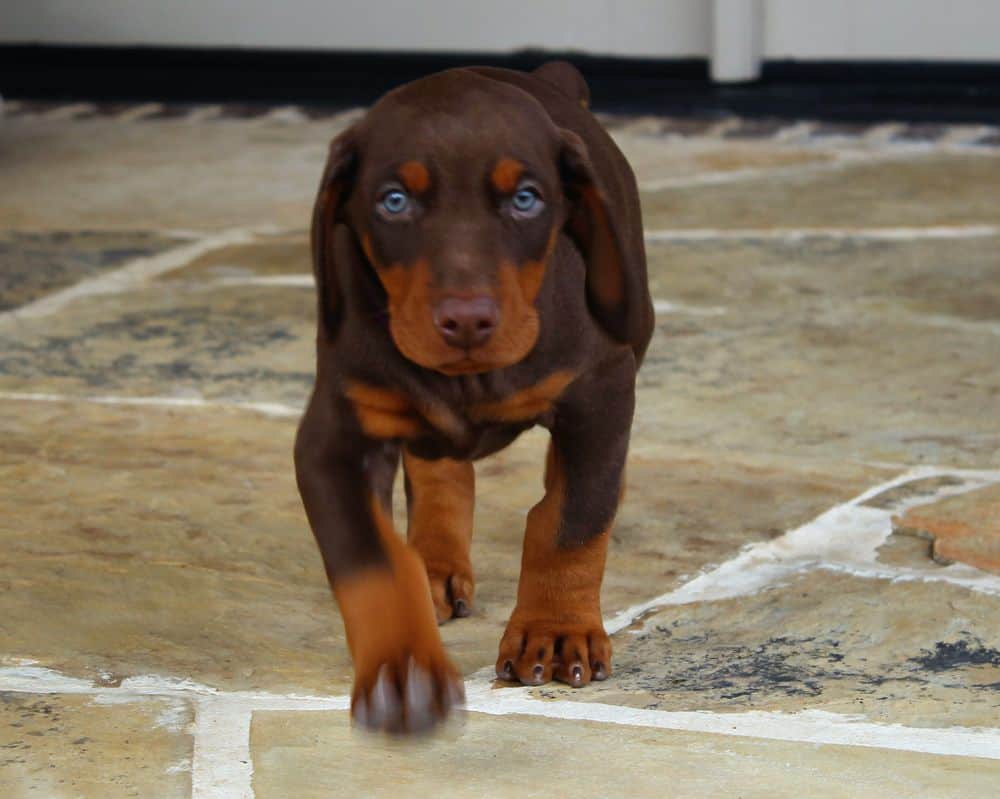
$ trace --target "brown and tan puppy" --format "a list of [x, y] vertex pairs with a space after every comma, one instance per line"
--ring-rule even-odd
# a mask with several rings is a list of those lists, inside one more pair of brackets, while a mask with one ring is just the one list
[[[443, 650], [437, 623], [469, 614], [475, 586], [470, 554], [474, 496], [473, 461], [501, 449], [530, 427], [541, 424], [551, 432], [543, 498], [528, 514], [517, 603], [499, 646], [498, 677], [535, 685], [555, 679], [576, 687], [608, 677], [612, 650], [602, 623], [600, 593], [609, 533], [620, 497], [634, 403], [635, 378], [653, 326], [637, 190], [627, 161], [587, 108], [587, 86], [574, 67], [555, 61], [530, 74], [491, 68], [452, 69], [387, 93], [359, 122], [333, 140], [313, 213], [312, 246], [319, 301], [316, 384], [296, 440], [295, 459], [299, 489], [343, 618], [356, 672], [351, 714], [360, 726], [396, 731], [423, 730], [444, 717], [463, 697], [461, 677]], [[409, 511], [406, 543], [396, 534], [391, 519], [391, 488], [402, 455]]]

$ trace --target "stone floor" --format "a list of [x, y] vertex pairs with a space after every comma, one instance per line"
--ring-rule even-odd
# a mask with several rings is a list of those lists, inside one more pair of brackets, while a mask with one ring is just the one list
[[614, 677], [588, 689], [499, 687], [490, 680], [497, 642], [513, 603], [525, 511], [538, 498], [545, 436], [535, 431], [477, 469], [479, 496], [473, 557], [480, 579], [476, 613], [441, 629], [450, 651], [467, 676], [468, 712], [433, 738], [401, 742], [352, 732], [346, 719], [350, 672], [342, 629], [293, 484], [290, 443], [312, 378], [314, 306], [305, 230], [327, 140], [357, 116], [288, 109], [7, 104], [0, 141], [0, 797], [163, 797], [490, 796], [995, 797], [1000, 769], [1000, 135], [984, 127], [785, 123], [607, 118], [641, 181], [658, 326], [641, 379], [626, 501], [613, 536], [603, 599], [617, 657]]

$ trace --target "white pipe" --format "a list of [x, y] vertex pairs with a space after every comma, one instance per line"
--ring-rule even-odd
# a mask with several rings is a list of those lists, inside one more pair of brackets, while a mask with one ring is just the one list
[[760, 76], [763, 9], [762, 0], [712, 0], [712, 46], [710, 67], [712, 80], [718, 82], [741, 82], [755, 80]]

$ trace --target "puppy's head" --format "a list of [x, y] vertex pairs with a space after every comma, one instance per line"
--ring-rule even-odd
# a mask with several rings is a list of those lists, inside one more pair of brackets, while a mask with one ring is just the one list
[[[389, 316], [389, 330], [399, 352], [417, 364], [450, 375], [488, 371], [517, 363], [533, 350], [540, 325], [535, 302], [561, 229], [570, 229], [592, 246], [599, 237], [592, 228], [608, 224], [582, 142], [573, 134], [557, 127], [540, 104], [523, 90], [458, 69], [410, 84], [380, 99], [363, 120], [333, 141], [314, 213], [312, 237], [322, 320], [330, 336], [338, 323], [340, 299], [335, 267], [334, 225], [349, 227], [362, 264], [374, 274]], [[619, 288], [610, 284], [600, 288], [613, 295]]]

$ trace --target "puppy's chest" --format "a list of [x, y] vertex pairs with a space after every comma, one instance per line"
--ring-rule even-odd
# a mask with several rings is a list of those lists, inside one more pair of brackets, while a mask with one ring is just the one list
[[507, 391], [466, 394], [461, 392], [408, 392], [359, 381], [348, 381], [345, 391], [359, 425], [367, 435], [381, 440], [400, 439], [407, 441], [411, 447], [441, 456], [464, 457], [479, 457], [504, 446], [525, 429], [539, 423], [546, 424], [554, 413], [555, 403], [574, 377], [571, 372], [557, 371], [529, 385]]

